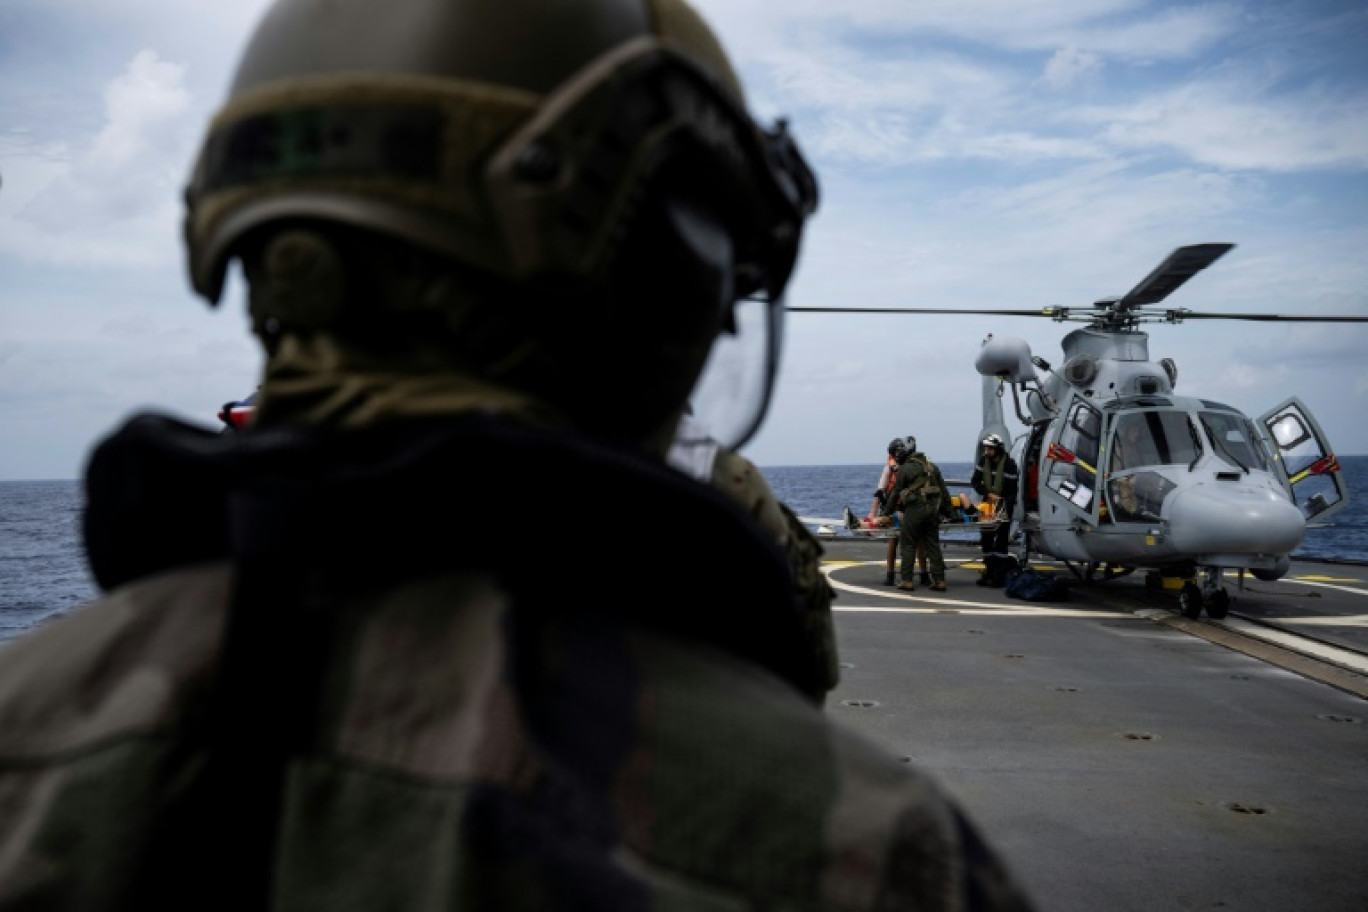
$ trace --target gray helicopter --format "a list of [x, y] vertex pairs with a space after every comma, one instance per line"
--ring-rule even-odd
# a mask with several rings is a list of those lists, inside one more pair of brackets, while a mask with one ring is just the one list
[[[1294, 397], [1254, 419], [1211, 399], [1176, 395], [1177, 367], [1171, 359], [1150, 362], [1147, 334], [1137, 329], [1141, 323], [1210, 319], [1322, 322], [1368, 322], [1368, 317], [1198, 313], [1184, 309], [1149, 309], [1235, 246], [1213, 243], [1179, 247], [1125, 296], [1099, 300], [1089, 307], [1034, 310], [858, 309], [864, 312], [988, 314], [1043, 317], [1089, 324], [1062, 339], [1063, 362], [1057, 371], [1019, 338], [989, 335], [980, 348], [975, 367], [983, 377], [983, 428], [977, 439], [993, 434], [1011, 440], [1001, 403], [1009, 389], [1017, 417], [1027, 429], [1012, 444], [1021, 475], [1016, 512], [1020, 535], [1014, 537], [1022, 562], [1037, 554], [1060, 560], [1082, 579], [1107, 579], [1147, 567], [1154, 581], [1182, 580], [1178, 602], [1185, 617], [1226, 617], [1231, 597], [1221, 582], [1227, 569], [1268, 581], [1283, 577], [1310, 524], [1323, 523], [1350, 502], [1335, 456], [1313, 415]], [[848, 308], [791, 308], [801, 310], [851, 312]]]

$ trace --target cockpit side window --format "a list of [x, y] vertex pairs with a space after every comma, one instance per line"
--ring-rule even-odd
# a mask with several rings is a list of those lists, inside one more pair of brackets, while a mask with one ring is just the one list
[[1265, 471], [1269, 470], [1266, 454], [1252, 424], [1245, 416], [1231, 412], [1205, 410], [1200, 413], [1202, 425], [1215, 452], [1223, 461], [1242, 470], [1256, 469]]
[[1190, 465], [1202, 453], [1186, 412], [1174, 409], [1157, 411], [1127, 412], [1116, 418], [1108, 471], [1113, 472], [1131, 470], [1146, 466], [1179, 464]]

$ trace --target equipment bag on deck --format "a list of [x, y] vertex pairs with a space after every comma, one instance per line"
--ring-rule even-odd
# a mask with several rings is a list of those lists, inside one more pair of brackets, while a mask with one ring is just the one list
[[983, 557], [984, 569], [980, 584], [995, 588], [1004, 587], [1011, 575], [1020, 571], [1021, 565], [1015, 557], [1010, 555], [988, 554]]
[[1004, 589], [1007, 596], [1028, 601], [1060, 601], [1067, 600], [1069, 595], [1068, 582], [1052, 573], [1044, 573], [1024, 568], [1009, 573]]

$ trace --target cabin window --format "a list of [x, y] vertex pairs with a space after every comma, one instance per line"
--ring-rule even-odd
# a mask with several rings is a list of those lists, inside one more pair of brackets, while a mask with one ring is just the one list
[[1070, 409], [1069, 414], [1056, 442], [1050, 445], [1046, 458], [1051, 461], [1047, 484], [1051, 489], [1085, 511], [1093, 511], [1097, 485], [1097, 467], [1100, 442], [1101, 415], [1096, 409], [1082, 402], [1076, 402]]
[[1214, 411], [1202, 411], [1201, 421], [1215, 453], [1225, 462], [1243, 470], [1257, 469], [1265, 471], [1269, 469], [1265, 453], [1252, 423], [1242, 415], [1230, 412]]
[[1200, 443], [1186, 412], [1175, 410], [1124, 413], [1116, 419], [1108, 467], [1109, 472], [1127, 471], [1147, 466], [1180, 464], [1192, 465], [1202, 453]]
[[1329, 450], [1307, 415], [1295, 403], [1288, 403], [1270, 420], [1267, 415], [1263, 419], [1277, 452], [1268, 452], [1269, 465], [1280, 459], [1295, 502], [1307, 518], [1313, 518], [1340, 503], [1347, 495], [1339, 471], [1338, 461]]
[[1298, 415], [1294, 413], [1285, 413], [1270, 426], [1270, 430], [1274, 437], [1280, 449], [1292, 449], [1311, 438], [1312, 434]]

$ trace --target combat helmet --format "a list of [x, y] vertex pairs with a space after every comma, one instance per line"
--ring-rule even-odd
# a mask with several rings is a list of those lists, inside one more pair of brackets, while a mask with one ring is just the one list
[[[713, 32], [684, 0], [399, 0], [383, 5], [365, 0], [276, 0], [258, 26], [240, 61], [227, 101], [211, 123], [187, 189], [185, 229], [192, 285], [213, 304], [221, 297], [226, 266], [261, 227], [291, 221], [344, 225], [390, 237], [449, 259], [476, 274], [576, 306], [614, 283], [641, 258], [630, 246], [652, 198], [681, 198], [667, 206], [673, 245], [690, 247], [684, 284], [706, 287], [722, 300], [699, 303], [718, 311], [705, 321], [703, 353], [718, 333], [737, 333], [748, 324], [737, 304], [760, 301], [759, 329], [767, 340], [751, 379], [760, 386], [747, 416], [709, 416], [709, 400], [737, 403], [738, 368], [713, 346], [707, 364], [722, 371], [717, 394], [700, 382], [691, 398], [717, 437], [734, 445], [754, 431], [766, 407], [777, 363], [784, 291], [793, 270], [805, 220], [817, 206], [817, 181], [781, 122], [766, 130], [750, 118], [738, 79]], [[657, 295], [636, 294], [635, 306], [648, 309]], [[679, 348], [694, 343], [687, 338], [666, 340]], [[677, 259], [665, 275], [681, 274]]]

